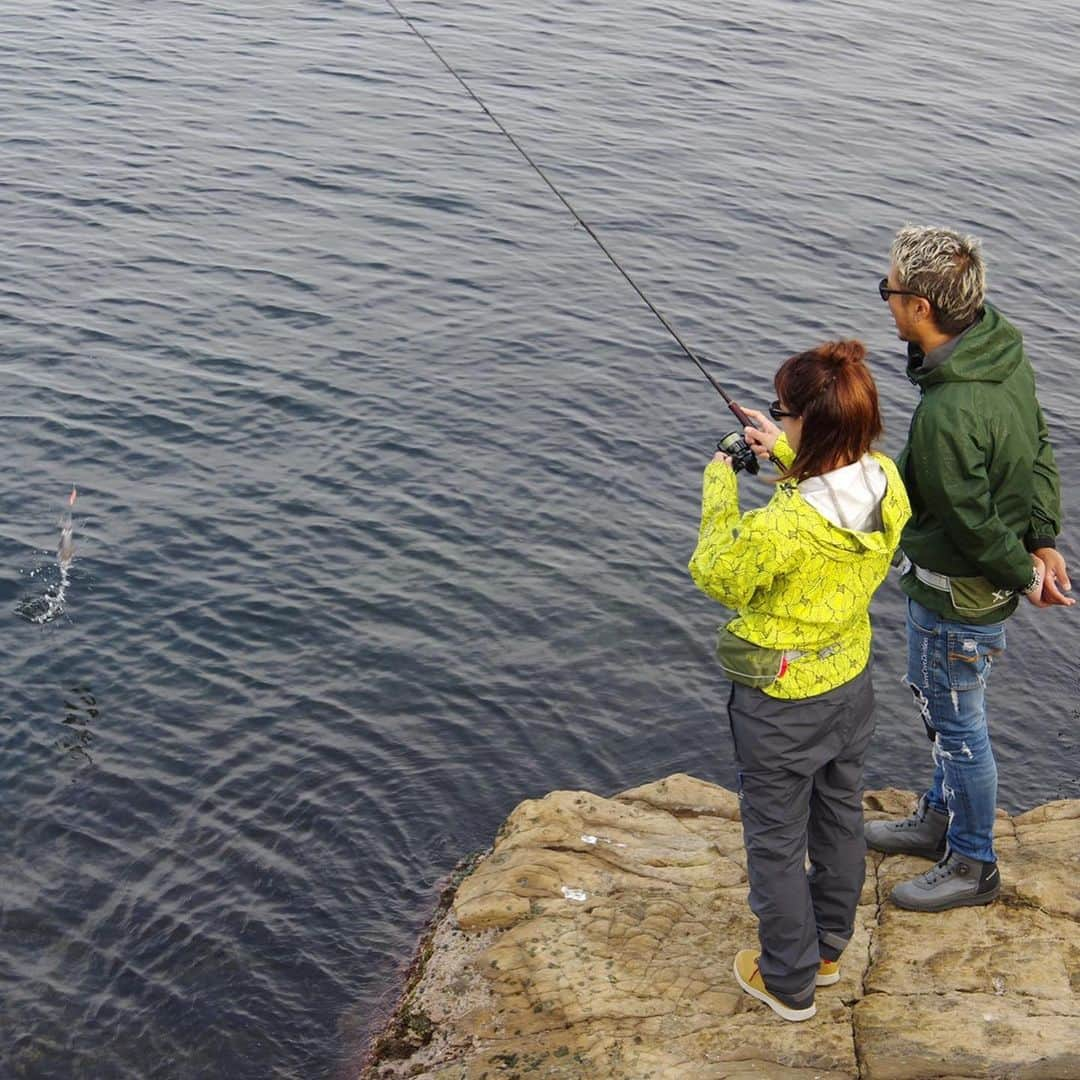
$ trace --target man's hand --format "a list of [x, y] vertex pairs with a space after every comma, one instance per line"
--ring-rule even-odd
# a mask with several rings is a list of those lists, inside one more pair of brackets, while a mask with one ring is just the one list
[[744, 435], [748, 444], [758, 458], [767, 459], [781, 433], [781, 429], [773, 423], [769, 417], [755, 410], [743, 409], [744, 413], [758, 426], [754, 427], [748, 426], [744, 428]]
[[1039, 548], [1032, 555], [1041, 561], [1044, 567], [1044, 573], [1040, 601], [1036, 606], [1045, 607], [1057, 605], [1068, 606], [1075, 604], [1075, 599], [1064, 594], [1072, 589], [1064, 557], [1055, 548]]

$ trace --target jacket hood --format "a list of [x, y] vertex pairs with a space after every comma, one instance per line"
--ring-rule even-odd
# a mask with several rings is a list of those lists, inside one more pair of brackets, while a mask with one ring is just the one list
[[996, 309], [987, 302], [982, 317], [960, 336], [952, 352], [942, 364], [927, 371], [920, 369], [925, 355], [915, 346], [910, 346], [906, 373], [911, 381], [922, 388], [945, 382], [983, 382], [1000, 383], [1010, 376], [1024, 359], [1021, 333]]
[[874, 531], [859, 531], [844, 528], [830, 521], [799, 495], [804, 512], [805, 538], [810, 542], [828, 550], [832, 557], [844, 557], [845, 553], [853, 558], [870, 551], [890, 555], [898, 545], [902, 529], [910, 514], [908, 496], [895, 465], [886, 455], [875, 452], [871, 456], [884, 470], [887, 480], [887, 488], [880, 504], [882, 528]]

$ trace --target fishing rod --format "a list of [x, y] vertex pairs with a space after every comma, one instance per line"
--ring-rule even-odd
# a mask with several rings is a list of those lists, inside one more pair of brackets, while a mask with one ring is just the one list
[[[393, 0], [385, 0], [392, 10], [434, 55], [448, 72], [462, 87], [540, 177], [597, 245], [723, 399], [742, 427], [756, 427], [746, 413], [722, 387], [706, 368], [697, 354], [690, 349], [669, 321], [653, 303], [619, 262], [595, 232], [515, 137], [492, 112], [457, 71]], [[757, 460], [740, 432], [732, 432], [722, 438], [717, 447], [732, 456], [734, 464], [751, 472], [757, 473]], [[782, 470], [782, 464], [770, 453], [769, 460]]]

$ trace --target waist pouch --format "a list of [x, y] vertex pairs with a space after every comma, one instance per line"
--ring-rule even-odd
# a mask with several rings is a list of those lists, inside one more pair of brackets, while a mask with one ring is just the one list
[[803, 654], [760, 646], [737, 636], [724, 625], [718, 628], [716, 643], [716, 655], [725, 674], [730, 680], [750, 687], [761, 688], [774, 682], [785, 673], [788, 662]]
[[949, 590], [954, 608], [962, 614], [981, 614], [1003, 606], [1009, 603], [1015, 595], [1013, 591], [999, 588], [983, 577], [949, 577]]
[[[762, 688], [771, 684], [786, 674], [789, 664], [811, 654], [804, 651], [774, 649], [758, 645], [740, 637], [729, 630], [726, 624], [718, 628], [715, 652], [724, 673], [731, 681], [755, 688]], [[838, 642], [823, 647], [814, 654], [820, 660], [824, 660], [838, 652], [843, 646]]]
[[1014, 591], [996, 586], [983, 576], [951, 576], [929, 571], [910, 562], [910, 567], [919, 581], [933, 589], [947, 594], [954, 609], [961, 615], [981, 615], [1009, 604], [1015, 595]]

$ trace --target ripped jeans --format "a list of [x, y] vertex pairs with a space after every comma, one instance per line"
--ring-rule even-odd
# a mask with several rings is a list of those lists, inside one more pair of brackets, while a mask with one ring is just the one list
[[997, 768], [990, 741], [985, 708], [985, 691], [993, 660], [1005, 650], [1005, 624], [972, 625], [949, 621], [908, 597], [908, 680], [929, 733], [933, 733], [934, 777], [926, 798], [933, 809], [949, 812], [948, 848], [966, 857], [987, 862], [995, 861], [992, 838], [996, 808]]

